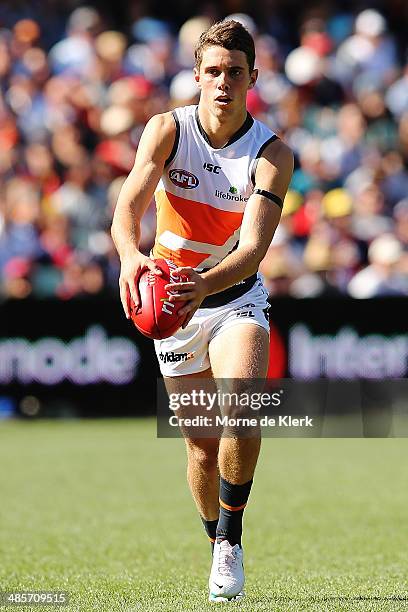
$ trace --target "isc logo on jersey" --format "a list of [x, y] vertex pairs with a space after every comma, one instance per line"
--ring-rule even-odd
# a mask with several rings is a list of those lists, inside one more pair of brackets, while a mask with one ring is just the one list
[[192, 173], [183, 169], [172, 169], [169, 173], [169, 177], [173, 184], [180, 188], [187, 189], [193, 189], [199, 186], [199, 179]]

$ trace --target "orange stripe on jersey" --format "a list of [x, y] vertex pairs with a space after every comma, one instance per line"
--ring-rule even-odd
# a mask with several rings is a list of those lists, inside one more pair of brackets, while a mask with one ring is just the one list
[[219, 260], [223, 258], [234, 245], [242, 220], [243, 212], [235, 212], [220, 210], [207, 204], [183, 198], [161, 189], [156, 192], [157, 218], [156, 240], [153, 249], [153, 256], [157, 258], [161, 257], [172, 260], [179, 266], [187, 265], [196, 268], [216, 254]]
[[221, 210], [206, 204], [183, 198], [162, 190], [155, 193], [157, 208], [157, 236], [167, 230], [185, 238], [196, 241], [218, 245], [223, 245], [230, 236], [240, 227], [244, 212], [234, 212]]
[[198, 267], [201, 262], [208, 257], [209, 254], [198, 253], [185, 249], [180, 249], [173, 251], [156, 241], [153, 248], [152, 254], [155, 259], [159, 258], [168, 259], [174, 262], [178, 266], [189, 266], [194, 268]]

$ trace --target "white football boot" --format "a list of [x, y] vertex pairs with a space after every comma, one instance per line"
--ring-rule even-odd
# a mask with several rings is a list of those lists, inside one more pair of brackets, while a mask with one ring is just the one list
[[213, 561], [209, 581], [209, 602], [222, 602], [235, 601], [241, 599], [244, 595], [243, 589], [245, 580], [243, 565], [243, 549], [237, 544], [232, 547], [227, 540], [223, 540], [219, 543], [214, 543]]

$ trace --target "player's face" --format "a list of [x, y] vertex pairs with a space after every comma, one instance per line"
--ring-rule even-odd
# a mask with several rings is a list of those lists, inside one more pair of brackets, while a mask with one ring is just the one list
[[199, 70], [195, 69], [195, 78], [201, 90], [201, 98], [207, 107], [212, 109], [217, 115], [225, 113], [235, 112], [246, 108], [246, 95], [248, 90], [254, 86], [257, 78], [257, 69], [250, 72], [245, 52], [238, 50], [228, 50], [218, 46], [211, 46], [203, 51], [202, 61]]

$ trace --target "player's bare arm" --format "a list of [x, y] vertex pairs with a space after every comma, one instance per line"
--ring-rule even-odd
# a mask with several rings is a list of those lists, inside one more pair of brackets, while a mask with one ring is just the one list
[[[257, 272], [260, 263], [264, 257], [271, 242], [281, 215], [281, 208], [266, 196], [254, 193], [249, 199], [245, 209], [241, 228], [239, 244], [236, 250], [230, 254], [219, 264], [203, 274], [199, 274], [189, 267], [178, 268], [178, 272], [184, 274], [189, 278], [189, 282], [172, 285], [173, 290], [179, 290], [180, 294], [172, 296], [171, 300], [190, 300], [179, 314], [189, 313], [184, 326], [186, 326], [205, 297], [210, 294], [217, 293], [239, 282]], [[289, 147], [279, 140], [272, 143], [267, 147], [259, 161], [256, 172], [255, 180], [256, 188], [273, 194], [283, 201], [286, 194], [293, 171], [293, 155]]]
[[121, 303], [127, 318], [130, 318], [130, 299], [131, 297], [137, 309], [140, 305], [140, 299], [137, 280], [142, 270], [148, 268], [159, 275], [161, 272], [154, 262], [139, 251], [140, 233], [140, 222], [151, 200], [173, 146], [175, 137], [175, 124], [171, 113], [164, 113], [151, 118], [147, 124], [141, 138], [138, 148], [134, 165], [121, 190], [116, 207], [111, 228], [112, 237], [121, 261], [121, 269], [119, 281]]

